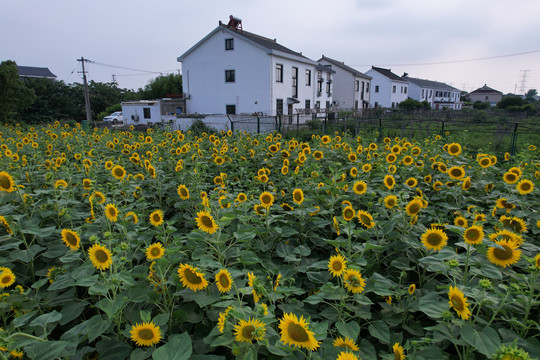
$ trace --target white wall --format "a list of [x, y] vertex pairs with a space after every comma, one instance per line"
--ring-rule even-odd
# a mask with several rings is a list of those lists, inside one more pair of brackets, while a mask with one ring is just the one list
[[[216, 113], [225, 114], [227, 105], [236, 105], [236, 113], [267, 112], [273, 108], [269, 98], [270, 84], [269, 72], [271, 67], [270, 58], [264, 51], [252, 45], [242, 38], [224, 31], [220, 30], [192, 52], [185, 57], [182, 63], [183, 87], [187, 97], [186, 102], [187, 113]], [[235, 83], [225, 83], [225, 70], [235, 70]], [[234, 38], [234, 50], [225, 50], [225, 39]]]
[[[409, 82], [393, 81], [385, 76], [370, 68], [365, 74], [372, 77], [370, 92], [371, 94], [370, 100], [373, 107], [377, 103], [379, 107], [391, 108], [393, 103], [395, 108], [400, 103], [408, 98], [408, 92]], [[402, 87], [407, 89], [407, 93], [401, 91]], [[376, 86], [379, 86], [379, 92], [375, 93]], [[396, 93], [393, 92], [393, 86], [396, 86]]]
[[[159, 101], [149, 104], [122, 104], [122, 111], [124, 120], [124, 124], [131, 125], [156, 123], [161, 121], [161, 114]], [[144, 119], [144, 108], [150, 108], [150, 113], [151, 119]], [[138, 117], [138, 121], [134, 121], [137, 119]]]

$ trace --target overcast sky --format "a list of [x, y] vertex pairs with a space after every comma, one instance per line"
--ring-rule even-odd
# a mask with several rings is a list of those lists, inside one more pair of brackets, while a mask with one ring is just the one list
[[[540, 91], [540, 0], [455, 0], [451, 1], [429, 0], [279, 0], [267, 1], [245, 0], [203, 0], [195, 1], [173, 0], [95, 0], [86, 2], [74, 0], [0, 0], [0, 62], [9, 59], [26, 66], [47, 67], [60, 79], [68, 83], [81, 82], [80, 65], [76, 60], [82, 56], [98, 63], [154, 72], [146, 73], [89, 63], [88, 79], [101, 82], [111, 82], [113, 73], [120, 87], [137, 89], [159, 74], [181, 71], [181, 65], [175, 59], [216, 27], [219, 20], [226, 22], [231, 14], [241, 18], [244, 30], [277, 40], [281, 44], [316, 61], [324, 54], [364, 72], [373, 65], [389, 68], [398, 75], [408, 72], [409, 76], [445, 82], [462, 90], [471, 91], [486, 84], [505, 93], [535, 88]], [[492, 59], [463, 62], [456, 61], [496, 57]], [[525, 52], [530, 54], [500, 57]]]

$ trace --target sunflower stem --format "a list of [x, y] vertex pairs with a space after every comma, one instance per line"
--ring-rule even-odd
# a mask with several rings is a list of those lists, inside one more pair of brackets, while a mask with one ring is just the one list
[[[525, 324], [528, 320], [529, 314], [532, 306], [537, 279], [538, 275], [538, 271], [535, 271], [531, 282], [526, 281], [529, 285], [529, 295], [527, 299], [527, 302], [525, 312], [523, 317], [524, 323]], [[523, 338], [525, 338], [530, 326], [529, 325], [524, 325], [519, 335]]]
[[470, 248], [470, 244], [467, 243], [467, 252], [465, 264], [464, 279], [464, 285], [466, 286], [468, 282], [469, 272], [469, 266]]

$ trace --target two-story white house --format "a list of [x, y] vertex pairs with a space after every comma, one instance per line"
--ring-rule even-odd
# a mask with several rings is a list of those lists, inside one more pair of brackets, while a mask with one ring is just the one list
[[408, 98], [408, 88], [409, 84], [408, 81], [397, 75], [391, 72], [391, 69], [386, 69], [372, 66], [372, 68], [365, 73], [372, 78], [371, 104], [373, 107], [396, 108], [399, 103], [400, 103]]
[[260, 113], [272, 115], [280, 114], [291, 115], [302, 109], [315, 107], [318, 100], [320, 108], [325, 108], [328, 104], [332, 104], [332, 71], [325, 71], [321, 96], [317, 97], [318, 83], [316, 67], [317, 63], [298, 52], [291, 50], [271, 39], [242, 30], [241, 20], [231, 16], [227, 25], [220, 21], [217, 27], [177, 59], [182, 65], [182, 79], [186, 102], [186, 112], [192, 113], [245, 114]]
[[334, 82], [334, 89], [333, 98], [336, 105], [340, 108], [352, 108], [356, 109], [363, 108], [368, 108], [370, 103], [370, 97], [371, 77], [346, 65], [342, 62], [336, 60], [323, 55], [318, 61], [319, 64], [330, 68], [335, 71]]
[[460, 99], [461, 93], [458, 89], [444, 83], [430, 80], [409, 77], [406, 73], [403, 78], [409, 81], [409, 97], [421, 102], [426, 101], [429, 103], [432, 109], [443, 109], [460, 110], [462, 106]]

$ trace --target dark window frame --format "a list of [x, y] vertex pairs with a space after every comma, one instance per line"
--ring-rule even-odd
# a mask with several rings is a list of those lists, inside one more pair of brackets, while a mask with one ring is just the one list
[[235, 70], [233, 69], [228, 69], [230, 70], [225, 70], [225, 82], [228, 83], [235, 83]]
[[283, 64], [276, 64], [276, 82], [281, 83], [283, 83]]
[[311, 70], [307, 69], [306, 70], [305, 74], [306, 78], [306, 82], [305, 85], [307, 86], [311, 86], [311, 81], [312, 83], [311, 76]]
[[228, 51], [234, 50], [234, 38], [226, 38], [225, 41], [225, 50]]
[[234, 104], [230, 104], [226, 105], [226, 114], [229, 115], [235, 115], [236, 113], [236, 105]]
[[143, 118], [146, 119], [151, 119], [151, 108], [147, 107], [146, 107], [144, 108], [143, 109]]

